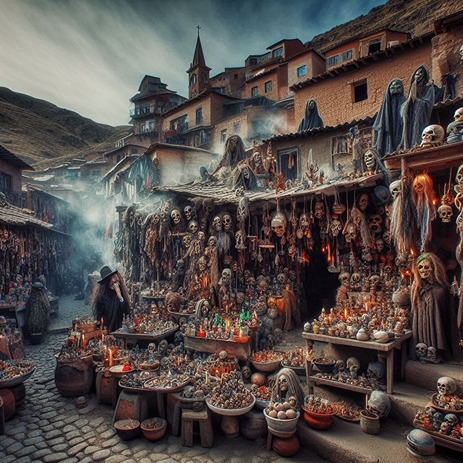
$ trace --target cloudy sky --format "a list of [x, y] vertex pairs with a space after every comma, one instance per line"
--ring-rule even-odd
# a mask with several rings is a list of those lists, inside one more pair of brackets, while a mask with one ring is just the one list
[[157, 76], [173, 90], [186, 97], [188, 80], [186, 72], [192, 60], [197, 36], [197, 24], [201, 26], [200, 35], [207, 66], [211, 68], [211, 76], [222, 72], [225, 67], [243, 66], [247, 55], [265, 53], [268, 46], [282, 39], [298, 38], [305, 43], [317, 35], [368, 12], [374, 7], [384, 4], [386, 0], [236, 0], [0, 0], [0, 86], [46, 100], [61, 107], [75, 111], [98, 122], [113, 125], [128, 124], [131, 106], [130, 98], [137, 93], [138, 87], [144, 75]]

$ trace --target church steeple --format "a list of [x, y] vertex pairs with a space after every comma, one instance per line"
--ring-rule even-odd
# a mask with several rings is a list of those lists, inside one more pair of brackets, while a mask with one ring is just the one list
[[189, 99], [193, 98], [207, 88], [209, 83], [209, 74], [210, 68], [206, 66], [205, 60], [199, 35], [200, 26], [198, 24], [198, 35], [194, 55], [193, 62], [187, 72], [189, 75]]

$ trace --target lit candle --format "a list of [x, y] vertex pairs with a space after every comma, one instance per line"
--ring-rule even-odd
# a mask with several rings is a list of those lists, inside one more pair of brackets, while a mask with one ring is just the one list
[[113, 349], [109, 349], [109, 367], [112, 367], [113, 365]]

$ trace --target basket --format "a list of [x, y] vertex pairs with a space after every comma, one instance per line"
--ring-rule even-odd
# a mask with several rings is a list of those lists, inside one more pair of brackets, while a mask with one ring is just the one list
[[264, 409], [264, 414], [268, 427], [278, 432], [287, 433], [295, 432], [296, 430], [298, 421], [300, 417], [300, 413], [298, 410], [296, 418], [287, 419], [283, 419], [273, 418], [267, 415], [266, 411]]

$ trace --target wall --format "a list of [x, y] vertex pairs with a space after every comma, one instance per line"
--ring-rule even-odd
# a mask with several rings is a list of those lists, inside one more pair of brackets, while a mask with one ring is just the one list
[[[21, 194], [22, 182], [22, 178], [21, 171], [14, 167], [9, 163], [5, 162], [0, 159], [0, 171], [6, 174], [11, 176], [11, 186], [12, 190], [11, 192], [15, 200], [14, 205], [19, 205], [20, 198]], [[8, 201], [14, 200], [8, 193], [7, 198]]]
[[[333, 77], [324, 79], [306, 86], [301, 89], [294, 88], [295, 121], [300, 121], [304, 116], [307, 100], [316, 99], [318, 111], [326, 126], [334, 126], [349, 121], [361, 119], [375, 114], [381, 105], [385, 92], [390, 81], [394, 78], [399, 78], [403, 80], [406, 94], [408, 94], [412, 73], [419, 65], [423, 64], [431, 71], [431, 43], [427, 43], [412, 49], [408, 49], [401, 53], [397, 53], [351, 71], [343, 72]], [[363, 80], [367, 78], [368, 94], [368, 99], [357, 103], [353, 103], [353, 93], [352, 84]]]

